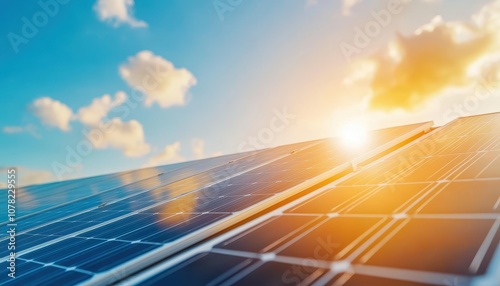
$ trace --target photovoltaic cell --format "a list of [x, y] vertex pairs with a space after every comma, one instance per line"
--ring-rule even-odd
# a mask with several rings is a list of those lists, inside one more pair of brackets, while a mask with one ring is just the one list
[[[227, 233], [223, 234], [124, 281], [124, 283], [150, 283], [197, 270], [185, 261], [195, 261], [200, 256], [224, 255], [219, 259], [251, 259], [252, 263], [236, 271], [230, 268], [220, 269], [207, 281], [218, 281], [222, 285], [307, 285], [482, 285], [493, 286], [500, 285], [500, 254], [498, 248], [500, 241], [500, 168], [499, 164], [500, 128], [500, 113], [459, 119], [368, 165], [362, 167], [354, 173], [315, 191]], [[192, 280], [184, 280], [188, 285]]]
[[[80, 199], [53, 206], [49, 204], [44, 204], [44, 199], [39, 200], [35, 198], [36, 204], [22, 197], [18, 198], [18, 205], [21, 210], [18, 214], [17, 222], [19, 222], [18, 231], [23, 231], [42, 224], [50, 222], [75, 213], [95, 208], [125, 197], [134, 195], [141, 196], [141, 192], [181, 180], [220, 165], [224, 165], [229, 162], [238, 158], [244, 157], [249, 154], [237, 154], [208, 159], [193, 162], [189, 164], [174, 164], [175, 167], [166, 168], [168, 167], [149, 168], [142, 170], [125, 172], [125, 177], [120, 174], [114, 175], [109, 175], [115, 177], [114, 182], [119, 181], [121, 182], [106, 190], [100, 190], [96, 189], [96, 185], [83, 185], [88, 179], [83, 179], [82, 185], [75, 189], [67, 190], [65, 186], [62, 191], [56, 191], [62, 193], [79, 193]], [[111, 219], [116, 214], [108, 214], [99, 210], [99, 215], [91, 213], [91, 220], [89, 217], [81, 218], [85, 221], [92, 220], [101, 221]], [[40, 197], [45, 198], [46, 196], [40, 193], [34, 193], [29, 195], [36, 198]], [[79, 188], [88, 188], [85, 190], [91, 194], [86, 196], [80, 192]], [[32, 211], [23, 217], [23, 208]], [[37, 209], [33, 209], [32, 204], [37, 205], [42, 205]], [[58, 184], [51, 184], [55, 190]], [[65, 185], [65, 181], [59, 184]], [[42, 211], [37, 212], [42, 207]], [[56, 197], [54, 200], [58, 201]]]
[[[305, 188], [351, 168], [351, 162], [366, 160], [428, 129], [430, 123], [374, 131], [369, 145], [347, 153], [338, 140], [327, 139], [284, 146], [261, 151], [226, 164], [173, 181], [169, 180], [167, 173], [93, 196], [81, 200], [74, 203], [38, 213], [25, 219], [24, 224], [30, 224], [26, 231], [19, 234], [18, 239], [24, 243], [23, 250], [19, 252], [19, 260], [52, 266], [95, 276], [88, 283], [108, 283], [128, 273], [118, 269], [131, 266], [136, 258], [151, 263], [199, 240], [244, 218], [266, 206], [273, 204]], [[271, 269], [281, 269], [281, 264], [265, 263], [256, 267], [265, 273]], [[256, 282], [259, 278], [250, 273], [245, 279]], [[103, 195], [109, 196], [106, 200], [96, 201]], [[138, 269], [146, 265], [141, 264], [132, 269]], [[310, 279], [320, 276], [313, 274]]]

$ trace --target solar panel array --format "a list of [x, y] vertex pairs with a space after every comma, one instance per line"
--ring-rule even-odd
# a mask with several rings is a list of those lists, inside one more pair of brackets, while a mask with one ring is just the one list
[[[402, 142], [429, 130], [431, 123], [425, 123], [375, 131], [371, 136], [371, 142], [364, 147], [347, 152], [338, 140], [328, 139], [289, 145], [231, 157], [218, 158], [183, 165], [136, 171], [81, 181], [90, 184], [84, 189], [78, 181], [28, 188], [24, 197], [27, 203], [34, 201], [35, 205], [28, 205], [23, 217], [18, 220], [17, 244], [19, 248], [17, 270], [19, 276], [13, 281], [5, 275], [0, 278], [0, 283], [33, 284], [72, 284], [85, 282], [91, 285], [111, 283], [164, 258], [178, 251], [231, 226], [307, 188], [323, 181], [398, 145]], [[61, 199], [65, 203], [57, 205], [45, 195]], [[29, 196], [45, 198], [28, 200]], [[43, 202], [39, 207], [35, 202]]]
[[178, 285], [364, 285], [377, 286], [406, 285], [454, 285], [499, 286], [500, 279], [500, 113], [459, 119], [360, 169], [355, 172], [237, 228], [227, 232], [125, 280], [122, 284], [165, 285], [174, 281]]

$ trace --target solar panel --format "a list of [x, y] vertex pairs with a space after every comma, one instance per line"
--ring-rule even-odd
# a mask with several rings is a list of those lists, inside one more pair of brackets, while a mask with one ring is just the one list
[[[90, 196], [95, 195], [114, 189], [128, 185], [132, 183], [157, 176], [161, 174], [167, 174], [171, 177], [178, 180], [185, 176], [191, 175], [245, 156], [245, 154], [234, 154], [196, 161], [184, 162], [170, 165], [154, 167], [88, 178], [38, 185], [29, 186], [18, 189], [19, 194], [18, 199], [22, 202], [19, 206], [17, 214], [20, 219], [25, 215], [30, 214], [63, 204], [67, 204], [73, 201]], [[5, 202], [5, 198], [1, 197], [0, 202]]]
[[500, 113], [459, 119], [416, 140], [388, 155], [359, 169], [355, 172], [238, 227], [164, 261], [125, 280], [122, 284], [160, 285], [177, 280], [187, 285], [357, 285], [468, 285], [491, 286], [500, 285], [500, 187]]
[[[18, 260], [24, 262], [18, 266], [18, 273], [23, 273], [16, 282], [37, 279], [47, 279], [54, 283], [73, 283], [85, 281], [93, 285], [113, 282], [235, 224], [279, 202], [344, 171], [350, 171], [352, 167], [396, 146], [402, 142], [429, 130], [431, 123], [413, 125], [374, 131], [369, 145], [346, 153], [338, 140], [328, 139], [290, 145], [264, 150], [220, 166], [174, 181], [168, 179], [167, 173], [99, 194], [113, 195], [103, 202], [94, 196], [52, 209], [43, 211], [19, 221], [28, 226], [17, 238], [23, 250], [18, 253]], [[50, 278], [39, 278], [41, 273], [54, 273]], [[61, 269], [66, 271], [61, 275]]]

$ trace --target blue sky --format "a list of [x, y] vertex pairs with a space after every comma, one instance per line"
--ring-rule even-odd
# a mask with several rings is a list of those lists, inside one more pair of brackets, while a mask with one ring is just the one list
[[[16, 166], [25, 174], [25, 184], [87, 176], [236, 152], [251, 146], [249, 137], [257, 138], [260, 147], [265, 147], [335, 135], [346, 121], [356, 120], [371, 128], [432, 120], [441, 125], [455, 116], [500, 111], [498, 96], [491, 96], [472, 107], [466, 96], [478, 83], [468, 71], [490, 65], [497, 75], [494, 29], [482, 22], [474, 22], [473, 15], [480, 15], [484, 5], [499, 6], [498, 1], [432, 1], [414, 0], [400, 5], [401, 13], [391, 15], [387, 25], [368, 38], [367, 47], [354, 47], [360, 51], [347, 58], [341, 47], [342, 42], [353, 47], [357, 29], [364, 30], [376, 13], [388, 10], [388, 1], [276, 0], [241, 1], [233, 6], [231, 1], [126, 1], [122, 0], [70, 1], [41, 0], [57, 8], [53, 15], [48, 15], [38, 1], [14, 1], [8, 0], [1, 11], [0, 78], [3, 99], [0, 109], [0, 168]], [[427, 59], [442, 58], [444, 51], [437, 48], [423, 55], [408, 48], [434, 45], [446, 45], [459, 56], [470, 55], [466, 61], [453, 68], [463, 72], [447, 77], [427, 73], [419, 69], [405, 70], [405, 55]], [[68, 148], [75, 150], [85, 139], [81, 130], [92, 130], [107, 122], [115, 122], [119, 131], [108, 133], [104, 143], [92, 143], [92, 151], [82, 156], [75, 166], [68, 166]], [[144, 102], [132, 99], [147, 65], [163, 68], [160, 87], [145, 92]], [[398, 33], [407, 37], [406, 54], [400, 52], [392, 69], [384, 70], [382, 51], [390, 51]], [[476, 49], [460, 47], [458, 41], [446, 42], [449, 30], [456, 34], [467, 22], [477, 25], [479, 30], [465, 36]], [[399, 74], [420, 75], [425, 84], [408, 86], [397, 82]], [[23, 35], [24, 20], [43, 22], [32, 35]], [[88, 113], [94, 123], [85, 122], [79, 110], [102, 98]], [[377, 81], [385, 74], [396, 81], [390, 88]], [[475, 43], [475, 38], [484, 35], [489, 41]], [[429, 60], [432, 69], [440, 70], [439, 63]], [[449, 109], [456, 104], [466, 106], [458, 111]], [[126, 101], [115, 96], [117, 92], [125, 93]], [[420, 27], [427, 27], [428, 33], [416, 33]], [[120, 112], [118, 107], [127, 107], [127, 116]], [[13, 42], [13, 37], [24, 38], [24, 42]], [[271, 128], [274, 121], [281, 128]], [[127, 79], [124, 70], [132, 74]]]

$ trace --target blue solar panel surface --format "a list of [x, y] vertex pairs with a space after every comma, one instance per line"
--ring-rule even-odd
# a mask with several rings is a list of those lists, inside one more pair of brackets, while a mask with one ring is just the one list
[[[365, 154], [372, 156], [428, 128], [429, 124], [419, 124], [373, 132], [371, 144], [352, 152], [342, 152], [338, 141], [327, 139], [284, 146], [257, 152], [218, 166], [213, 163], [207, 163], [206, 170], [199, 169], [195, 171], [189, 166], [163, 172], [151, 177], [152, 173], [145, 171], [139, 176], [142, 180], [121, 185], [69, 203], [49, 208], [19, 220], [19, 226], [23, 225], [24, 229], [17, 237], [18, 245], [23, 248], [18, 254], [18, 272], [23, 274], [15, 279], [16, 284], [29, 281], [61, 283], [94, 282], [110, 281], [122, 277], [111, 270], [127, 265], [146, 254], [166, 255], [173, 242], [185, 241], [204, 233], [198, 231], [230, 218], [261, 203], [277, 197], [287, 190], [305, 183], [339, 166], [348, 169], [350, 161]], [[179, 171], [181, 176], [172, 176]], [[61, 194], [66, 191], [55, 192]]]
[[162, 285], [169, 281], [180, 281], [186, 285], [390, 285], [467, 285], [500, 286], [500, 127], [500, 113], [459, 119], [358, 170], [354, 173], [317, 190], [240, 227], [219, 236], [124, 281], [144, 285]]

